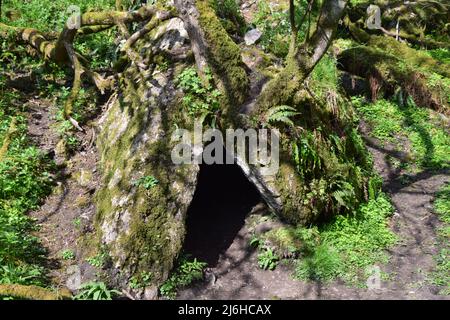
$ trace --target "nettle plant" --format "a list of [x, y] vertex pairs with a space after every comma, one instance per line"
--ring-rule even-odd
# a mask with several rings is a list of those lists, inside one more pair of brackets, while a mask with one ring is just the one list
[[149, 190], [159, 184], [159, 180], [157, 179], [153, 176], [144, 176], [135, 181], [134, 185], [136, 186], [140, 186], [147, 190]]
[[212, 121], [216, 118], [216, 114], [220, 109], [219, 99], [221, 92], [214, 87], [213, 77], [210, 70], [206, 68], [203, 81], [199, 76], [195, 68], [187, 68], [177, 77], [178, 87], [182, 89], [185, 94], [182, 101], [184, 106], [187, 108], [189, 114], [194, 117], [199, 117], [204, 122], [206, 118], [212, 117]]

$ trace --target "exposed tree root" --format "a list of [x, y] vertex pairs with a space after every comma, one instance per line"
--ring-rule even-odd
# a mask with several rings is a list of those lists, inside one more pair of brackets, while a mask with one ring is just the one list
[[[438, 34], [445, 36], [448, 32], [449, 26], [448, 22], [450, 18], [450, 3], [430, 0], [406, 1], [390, 1], [379, 0], [375, 1], [370, 1], [351, 7], [348, 13], [350, 20], [360, 28], [364, 29], [372, 34], [384, 34], [397, 39], [402, 39], [407, 41], [412, 44], [431, 49], [440, 48], [449, 48], [450, 46], [447, 41], [438, 41], [426, 38], [424, 34], [426, 29], [430, 33], [432, 29]], [[373, 4], [380, 6], [382, 27], [374, 30], [367, 30], [365, 22], [367, 18], [366, 9]]]
[[63, 290], [55, 293], [47, 289], [35, 286], [29, 286], [14, 284], [0, 284], [0, 296], [11, 296], [17, 298], [29, 300], [57, 300], [72, 299], [72, 295], [66, 290]]
[[410, 60], [404, 55], [396, 56], [376, 47], [362, 46], [345, 50], [339, 57], [339, 66], [344, 70], [367, 79], [369, 83], [372, 93], [372, 100], [376, 100], [381, 94], [393, 95], [399, 87], [405, 93], [410, 95], [418, 105], [426, 106], [441, 112], [448, 114], [449, 110], [447, 96], [449, 93], [444, 80], [437, 80], [430, 82], [431, 77], [433, 77], [433, 66], [419, 65]]
[[[0, 23], [0, 37], [4, 37], [12, 35], [18, 39], [30, 45], [42, 55], [44, 59], [50, 60], [62, 65], [66, 65], [72, 67], [74, 71], [74, 79], [71, 93], [65, 105], [64, 112], [65, 118], [71, 122], [78, 130], [82, 130], [79, 124], [72, 116], [73, 106], [81, 88], [81, 77], [84, 73], [90, 78], [102, 94], [108, 89], [112, 88], [114, 81], [112, 77], [105, 79], [100, 75], [87, 67], [88, 63], [81, 63], [87, 60], [74, 51], [73, 44], [76, 36], [82, 36], [104, 31], [114, 26], [118, 27], [126, 41], [122, 51], [126, 53], [129, 59], [141, 68], [146, 68], [146, 66], [140, 57], [132, 48], [133, 44], [138, 40], [156, 27], [162, 22], [174, 16], [173, 11], [160, 8], [156, 6], [143, 6], [139, 9], [134, 11], [113, 11], [87, 12], [81, 15], [80, 20], [80, 25], [69, 27], [66, 26], [61, 33], [44, 33], [32, 28], [23, 28], [15, 27]], [[133, 22], [145, 22], [144, 27], [131, 35], [126, 24]], [[116, 8], [122, 8], [121, 1], [116, 1]]]

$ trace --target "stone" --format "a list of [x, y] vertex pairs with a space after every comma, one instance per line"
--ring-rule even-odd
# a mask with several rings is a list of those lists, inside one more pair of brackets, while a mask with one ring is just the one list
[[92, 173], [88, 171], [84, 170], [81, 170], [80, 172], [76, 174], [76, 179], [79, 185], [83, 187], [86, 187], [91, 183], [92, 179]]
[[147, 300], [157, 300], [158, 296], [158, 287], [156, 286], [153, 286], [145, 288], [144, 295], [144, 299]]
[[252, 29], [246, 33], [244, 38], [246, 45], [252, 45], [256, 43], [261, 37], [262, 36], [262, 32], [260, 30], [256, 29]]
[[188, 35], [183, 22], [180, 18], [173, 18], [159, 28], [154, 36], [154, 40], [158, 40], [154, 48], [155, 51], [164, 51], [169, 52], [181, 49], [188, 41]]

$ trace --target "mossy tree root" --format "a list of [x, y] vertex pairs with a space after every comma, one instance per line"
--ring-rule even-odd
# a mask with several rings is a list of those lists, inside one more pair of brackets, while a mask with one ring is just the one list
[[433, 58], [429, 64], [424, 64], [424, 60], [420, 56], [416, 59], [406, 56], [408, 55], [397, 50], [397, 56], [387, 52], [386, 48], [380, 48], [375, 45], [369, 46], [360, 46], [346, 50], [339, 55], [338, 59], [340, 68], [350, 73], [368, 79], [372, 94], [372, 100], [376, 100], [381, 94], [393, 95], [399, 87], [403, 92], [411, 96], [417, 105], [429, 107], [443, 113], [448, 114], [449, 108], [447, 97], [450, 93], [445, 78], [430, 83], [430, 79], [440, 71], [446, 76], [445, 70], [440, 70], [439, 64], [433, 64]]
[[164, 11], [154, 15], [149, 22], [140, 29], [130, 36], [128, 38], [121, 50], [121, 51], [126, 53], [129, 59], [135, 63], [139, 68], [143, 69], [147, 68], [145, 64], [140, 57], [140, 55], [133, 50], [133, 45], [140, 39], [153, 30], [163, 22], [175, 16], [172, 11]]
[[[65, 27], [62, 32], [58, 34], [54, 33], [50, 34], [44, 33], [32, 28], [20, 28], [0, 23], [0, 37], [12, 35], [30, 45], [47, 59], [62, 65], [70, 66], [74, 71], [74, 79], [71, 93], [65, 104], [64, 111], [65, 118], [71, 122], [78, 130], [82, 130], [77, 121], [72, 118], [72, 112], [74, 104], [81, 88], [81, 78], [82, 74], [86, 74], [103, 94], [106, 89], [112, 88], [114, 82], [112, 77], [105, 79], [97, 73], [91, 70], [84, 64], [80, 61], [87, 61], [83, 57], [74, 50], [73, 45], [76, 35], [81, 36], [99, 32], [106, 30], [114, 26], [118, 26], [126, 40], [123, 51], [127, 54], [131, 61], [135, 62], [139, 66], [144, 68], [145, 66], [140, 60], [139, 55], [132, 50], [132, 45], [140, 38], [152, 30], [162, 22], [174, 16], [173, 11], [155, 6], [143, 6], [139, 9], [134, 11], [113, 11], [87, 12], [81, 15], [80, 20], [80, 25], [73, 28]], [[126, 25], [132, 22], [144, 22], [149, 20], [142, 29], [130, 36], [129, 31]], [[121, 2], [117, 0], [116, 4], [117, 8], [122, 8]]]
[[[255, 115], [260, 115], [266, 112], [269, 108], [288, 103], [299, 89], [304, 80], [305, 80], [326, 52], [331, 44], [338, 26], [339, 22], [345, 11], [347, 1], [337, 0], [325, 0], [322, 5], [320, 17], [315, 32], [304, 43], [298, 46], [291, 45], [291, 51], [288, 57], [286, 68], [274, 79], [265, 88], [259, 98], [253, 111]], [[293, 36], [292, 41], [296, 41]]]
[[0, 296], [12, 297], [20, 299], [33, 300], [67, 300], [72, 299], [72, 296], [66, 289], [56, 293], [44, 288], [36, 286], [29, 286], [14, 284], [0, 284]]

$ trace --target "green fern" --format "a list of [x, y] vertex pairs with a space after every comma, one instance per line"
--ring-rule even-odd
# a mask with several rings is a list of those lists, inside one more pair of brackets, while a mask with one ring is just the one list
[[281, 106], [274, 107], [270, 109], [269, 109], [266, 115], [267, 122], [269, 123], [280, 122], [293, 127], [295, 126], [293, 120], [290, 118], [300, 114], [301, 113], [297, 112], [295, 108], [289, 106], [283, 105]]

